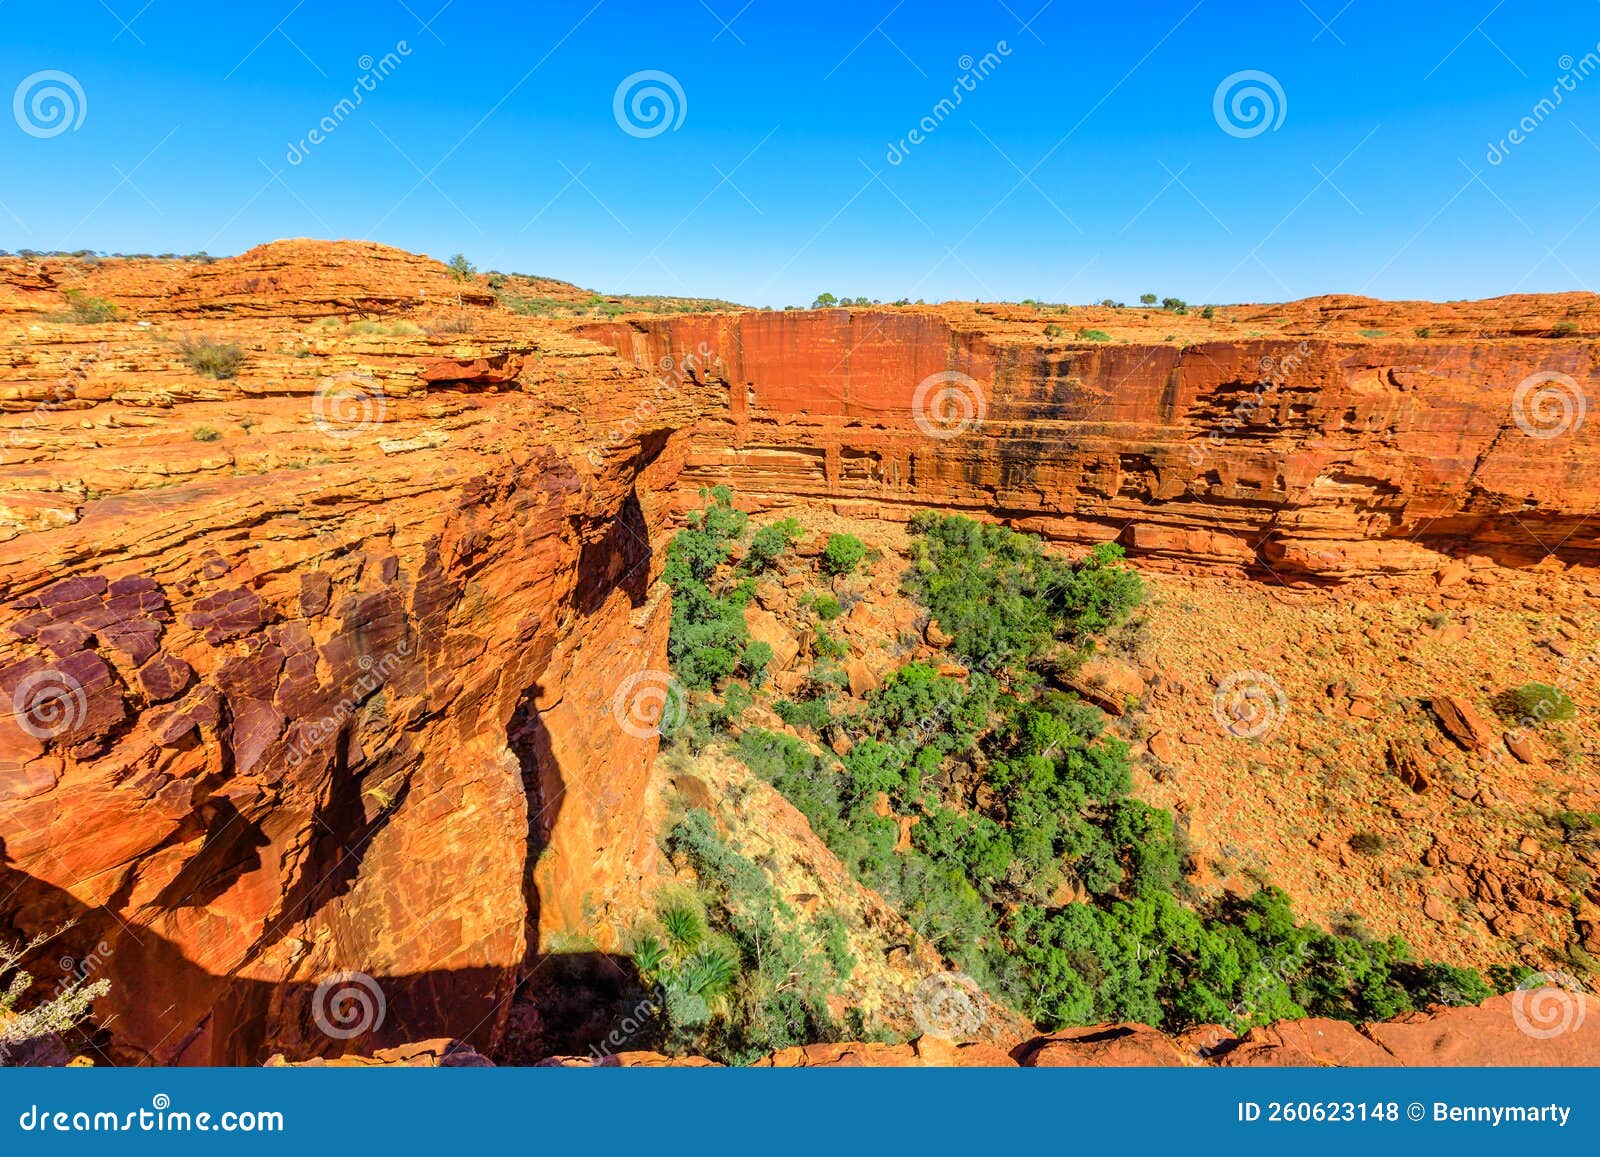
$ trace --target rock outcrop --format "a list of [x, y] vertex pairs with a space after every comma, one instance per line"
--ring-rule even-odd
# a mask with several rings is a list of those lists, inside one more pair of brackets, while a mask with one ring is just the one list
[[726, 481], [750, 499], [827, 503], [854, 515], [903, 518], [916, 507], [956, 508], [1070, 541], [1116, 540], [1147, 559], [1267, 568], [1287, 578], [1435, 570], [1442, 552], [1481, 555], [1509, 565], [1600, 557], [1599, 491], [1590, 466], [1600, 445], [1600, 424], [1584, 421], [1587, 400], [1600, 394], [1600, 376], [1591, 342], [1550, 327], [1564, 312], [1594, 320], [1592, 296], [1541, 299], [1551, 320], [1530, 317], [1528, 300], [1412, 307], [1405, 340], [1350, 324], [1364, 310], [1380, 325], [1395, 307], [1362, 299], [1322, 299], [1279, 307], [1270, 322], [1234, 308], [1230, 320], [1203, 325], [1162, 312], [1076, 310], [1086, 324], [1122, 325], [1132, 335], [1120, 341], [1045, 336], [1063, 328], [1018, 307], [838, 310], [622, 320], [581, 329], [646, 368], [676, 363], [688, 349], [712, 351], [694, 376], [720, 388], [720, 405], [699, 421], [682, 480], [685, 488]]
[[[705, 482], [729, 481], [754, 498], [898, 518], [923, 505], [967, 510], [1069, 540], [1119, 539], [1149, 559], [1327, 575], [1437, 567], [1440, 549], [1508, 562], [1595, 556], [1595, 423], [1535, 439], [1511, 415], [1518, 382], [1542, 372], [1594, 388], [1589, 298], [1559, 305], [1579, 335], [1551, 334], [1550, 299], [1440, 307], [1437, 337], [1369, 341], [1351, 328], [1390, 307], [1349, 298], [1285, 307], [1273, 322], [1231, 313], [1266, 332], [1176, 343], [1058, 341], [1026, 314], [947, 309], [723, 314], [578, 327], [489, 308], [493, 295], [435, 262], [378, 245], [296, 241], [217, 261], [0, 261], [0, 713], [0, 936], [21, 937], [71, 924], [47, 955], [110, 985], [103, 1061], [218, 1064], [373, 1055], [403, 1063], [453, 1063], [461, 1048], [405, 1045], [446, 1035], [486, 1051], [500, 1034], [511, 994], [555, 935], [624, 925], [656, 869], [655, 822], [646, 805], [666, 659], [667, 606], [653, 585], [675, 504]], [[1466, 1032], [1461, 1012], [1361, 1032], [1388, 1056], [1471, 1057], [1470, 1034], [1496, 1040], [1498, 1011]], [[1002, 1063], [997, 1047], [822, 1045], [777, 1054], [771, 1064]], [[1300, 1025], [1234, 1043], [1214, 1056], [1372, 1056], [1346, 1030]], [[1052, 1037], [1027, 1058], [1121, 1055], [1178, 1048], [1150, 1029]], [[201, 374], [194, 341], [237, 347], [236, 376]], [[68, 316], [68, 291], [110, 298], [119, 317]], [[1097, 686], [1126, 700], [1135, 690], [1106, 676]]]
[[[1389, 1022], [1360, 1025], [1318, 1018], [1277, 1022], [1238, 1036], [1218, 1026], [1202, 1026], [1174, 1036], [1143, 1025], [1094, 1025], [1027, 1040], [1009, 1053], [983, 1043], [962, 1044], [925, 1036], [902, 1045], [871, 1043], [821, 1044], [782, 1050], [756, 1063], [761, 1067], [1275, 1067], [1582, 1066], [1600, 1063], [1600, 1001], [1561, 989], [1546, 989], [1560, 1005], [1559, 1020], [1529, 1022], [1525, 1001], [1541, 999], [1536, 992], [1496, 997], [1477, 1007], [1437, 1008]], [[574, 1067], [653, 1067], [709, 1064], [702, 1058], [668, 1058], [655, 1053], [628, 1052], [602, 1058], [552, 1058], [546, 1064]]]
[[[481, 1046], [494, 1039], [537, 932], [632, 896], [654, 850], [640, 801], [656, 743], [650, 731], [619, 727], [612, 696], [630, 675], [664, 665], [665, 603], [650, 593], [667, 489], [696, 399], [687, 394], [633, 435], [603, 437], [630, 412], [642, 375], [607, 352], [542, 324], [481, 316], [476, 333], [312, 323], [333, 307], [413, 298], [414, 281], [451, 285], [439, 265], [379, 247], [290, 244], [199, 267], [170, 293], [122, 298], [116, 323], [72, 325], [58, 319], [60, 285], [17, 262], [0, 263], [0, 331], [27, 338], [0, 357], [6, 443], [0, 485], [0, 703], [10, 715], [0, 727], [0, 932], [24, 936], [76, 921], [48, 955], [90, 959], [112, 988], [96, 1012], [113, 1024], [111, 1057], [160, 1063], [251, 1063], [275, 1051], [299, 1058], [454, 1032]], [[245, 364], [233, 379], [204, 378], [184, 362], [183, 336], [237, 343]], [[509, 349], [530, 354], [513, 384], [477, 372]], [[217, 306], [229, 320], [169, 323], [162, 311], [208, 315]], [[472, 372], [439, 375], [446, 357]], [[114, 284], [128, 268], [91, 273]]]

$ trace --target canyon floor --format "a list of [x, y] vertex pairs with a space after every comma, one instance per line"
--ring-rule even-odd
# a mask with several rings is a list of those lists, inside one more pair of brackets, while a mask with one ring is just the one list
[[[799, 913], [836, 912], [858, 962], [838, 1000], [911, 1043], [832, 1043], [770, 1057], [770, 1063], [1597, 1063], [1600, 1014], [1554, 1039], [1519, 1032], [1510, 997], [1385, 1025], [1300, 1021], [1204, 1040], [1118, 1025], [1041, 1037], [1006, 1009], [961, 1044], [916, 1038], [915, 992], [947, 964], [845, 870], [783, 797], [717, 749], [692, 756], [619, 719], [627, 688], [664, 672], [671, 601], [659, 580], [666, 545], [708, 485], [729, 484], [761, 521], [793, 516], [807, 534], [746, 616], [782, 660], [747, 721], [812, 742], [770, 712], [808, 658], [798, 599], [814, 587], [841, 595], [851, 699], [909, 657], [950, 664], [902, 588], [913, 511], [950, 509], [1043, 535], [1067, 557], [1117, 540], [1148, 585], [1137, 617], [1107, 637], [1074, 686], [1133, 747], [1136, 797], [1176, 815], [1192, 847], [1188, 882], [1203, 896], [1280, 886], [1319, 924], [1404, 940], [1423, 956], [1484, 968], [1518, 964], [1593, 991], [1600, 944], [1600, 664], [1600, 437], [1581, 404], [1595, 389], [1600, 300], [1588, 293], [1432, 304], [1336, 297], [1207, 311], [957, 303], [767, 313], [709, 300], [607, 298], [549, 278], [456, 276], [440, 262], [369, 243], [284, 241], [220, 260], [0, 258], [0, 704], [0, 937], [14, 941], [65, 928], [32, 966], [39, 984], [107, 980], [84, 1051], [101, 1063], [239, 1064], [377, 1055], [428, 1064], [473, 1050], [507, 1063], [574, 1063], [629, 1013], [616, 955], [649, 898], [684, 881], [659, 841], [674, 811], [702, 806]], [[383, 1015], [349, 1036], [328, 1032], [325, 999], [350, 976], [381, 992]], [[1560, 687], [1575, 714], [1526, 728], [1504, 714], [1504, 693], [1534, 682]], [[858, 575], [824, 581], [813, 564], [829, 533], [854, 533], [875, 552]], [[1526, 402], [1529, 380], [1568, 391], [1566, 417]], [[1258, 718], [1231, 714], [1241, 675]], [[608, 1061], [658, 1063], [624, 1041]], [[943, 393], [933, 411], [914, 402], [930, 378]]]

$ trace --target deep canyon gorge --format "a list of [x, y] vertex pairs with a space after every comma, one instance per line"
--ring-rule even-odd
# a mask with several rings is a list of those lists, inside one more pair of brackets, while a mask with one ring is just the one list
[[[496, 1056], [542, 990], [529, 979], [564, 954], [605, 963], [644, 898], [673, 873], [658, 843], [668, 779], [655, 734], [617, 724], [618, 688], [665, 667], [672, 597], [659, 582], [666, 544], [709, 486], [729, 485], [751, 510], [879, 537], [886, 583], [917, 510], [955, 511], [1040, 535], [1069, 554], [1116, 541], [1158, 594], [1127, 714], [1145, 795], [1184, 814], [1210, 865], [1197, 886], [1221, 888], [1257, 869], [1327, 914], [1352, 904], [1377, 934], [1404, 933], [1436, 955], [1566, 970], [1566, 949], [1600, 955], [1600, 894], [1570, 845], [1534, 832], [1539, 813], [1598, 813], [1600, 421], [1549, 410], [1551, 385], [1597, 395], [1600, 299], [1581, 293], [1426, 305], [1341, 297], [1195, 313], [981, 304], [594, 316], [585, 291], [519, 278], [509, 289], [567, 306], [529, 315], [434, 260], [369, 243], [281, 241], [220, 261], [0, 257], [0, 700], [14, 715], [0, 724], [0, 932], [20, 940], [67, 925], [34, 972], [89, 958], [110, 989], [93, 1011], [108, 1062], [240, 1065], [377, 1052], [446, 1036]], [[962, 1043], [828, 1043], [784, 1063], [1008, 1063], [1506, 1063], [1597, 1063], [1600, 1023], [1547, 1042], [1519, 1034], [1503, 997], [1380, 1025], [1287, 1021], [1220, 1050], [1136, 1026]], [[1290, 724], [1258, 753], [1213, 728], [1212, 681], [1238, 668], [1275, 670], [1289, 691]], [[1509, 750], [1487, 707], [1510, 673], [1563, 685], [1584, 711], [1539, 750]], [[382, 1025], [352, 1041], [319, 1031], [313, 1003], [329, 976], [371, 976], [386, 998]], [[236, 342], [246, 357], [235, 377], [201, 377], [183, 360], [184, 341]], [[1314, 815], [1313, 779], [1355, 773], [1353, 813]], [[42, 726], [29, 694], [65, 676], [67, 725]], [[1351, 855], [1345, 837], [1378, 824], [1391, 832], [1392, 861]], [[883, 989], [941, 965], [924, 945], [873, 982]], [[118, 316], [83, 324], [59, 316], [74, 294], [112, 302]], [[953, 407], [967, 419], [952, 430], [929, 407]], [[827, 859], [795, 830], [799, 859]]]

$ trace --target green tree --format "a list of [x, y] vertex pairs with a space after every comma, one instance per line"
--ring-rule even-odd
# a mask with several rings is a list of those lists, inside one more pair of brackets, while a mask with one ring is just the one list
[[761, 573], [770, 569], [794, 544], [801, 537], [802, 529], [794, 519], [785, 519], [757, 530], [753, 537], [744, 560], [744, 567], [753, 573]]
[[830, 535], [825, 545], [822, 557], [824, 569], [830, 573], [837, 575], [848, 574], [854, 571], [866, 554], [866, 547], [858, 537], [848, 534], [836, 533]]

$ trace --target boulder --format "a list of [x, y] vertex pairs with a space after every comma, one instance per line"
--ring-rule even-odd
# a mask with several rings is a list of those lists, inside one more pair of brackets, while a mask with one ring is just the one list
[[1435, 697], [1430, 703], [1443, 731], [1466, 751], [1479, 752], [1490, 750], [1498, 737], [1497, 731], [1487, 718], [1464, 697], [1448, 695]]
[[773, 657], [767, 666], [770, 673], [784, 672], [796, 658], [800, 649], [799, 642], [773, 611], [754, 604], [745, 606], [744, 616], [751, 640], [767, 643], [772, 649]]

